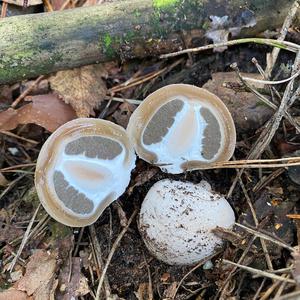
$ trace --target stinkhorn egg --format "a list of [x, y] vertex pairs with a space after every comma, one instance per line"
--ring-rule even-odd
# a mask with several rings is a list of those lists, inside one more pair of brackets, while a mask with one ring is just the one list
[[204, 168], [215, 162], [229, 160], [234, 152], [236, 140], [236, 133], [234, 123], [230, 113], [225, 105], [218, 97], [207, 90], [190, 85], [182, 84], [172, 84], [164, 87], [149, 95], [139, 106], [134, 112], [131, 117], [127, 129], [128, 135], [132, 142], [138, 155], [146, 161], [157, 165], [164, 171], [175, 174], [190, 170]]
[[35, 177], [35, 184], [40, 201], [48, 213], [56, 220], [66, 225], [78, 227], [89, 225], [97, 220], [100, 215], [107, 206], [124, 192], [130, 180], [131, 172], [135, 165], [136, 156], [124, 129], [114, 123], [100, 119], [80, 118], [69, 122], [60, 127], [50, 136], [41, 149], [37, 162]]
[[203, 181], [199, 184], [171, 180], [166, 179], [158, 182], [153, 185], [147, 194], [142, 204], [139, 219], [139, 230], [148, 249], [154, 256], [168, 264], [175, 265], [191, 265], [213, 254], [216, 248], [222, 245], [222, 240], [214, 234], [211, 230], [219, 226], [225, 228], [229, 228], [233, 226], [235, 219], [233, 210], [225, 198], [211, 190], [210, 186], [207, 182]]

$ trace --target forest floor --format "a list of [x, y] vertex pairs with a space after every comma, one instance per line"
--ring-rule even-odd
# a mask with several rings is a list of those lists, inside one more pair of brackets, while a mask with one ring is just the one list
[[[0, 294], [0, 299], [95, 299], [98, 289], [102, 299], [263, 299], [300, 299], [300, 253], [298, 247], [300, 240], [300, 218], [298, 205], [300, 192], [300, 168], [286, 165], [274, 167], [245, 168], [238, 178], [239, 170], [226, 168], [189, 172], [179, 175], [165, 174], [158, 168], [138, 159], [128, 189], [118, 200], [108, 207], [94, 225], [82, 228], [70, 228], [51, 219], [40, 204], [34, 186], [34, 176], [35, 164], [41, 147], [54, 128], [72, 118], [76, 114], [81, 115], [88, 111], [96, 117], [107, 119], [125, 127], [138, 102], [133, 100], [142, 100], [150, 93], [165, 85], [176, 83], [184, 83], [204, 87], [218, 95], [225, 102], [232, 114], [237, 127], [237, 141], [234, 159], [278, 159], [300, 156], [300, 135], [295, 127], [300, 121], [299, 90], [297, 100], [293, 105], [284, 107], [294, 121], [290, 122], [282, 112], [281, 104], [285, 97], [292, 98], [300, 84], [296, 77], [293, 90], [289, 90], [292, 80], [276, 85], [255, 85], [252, 91], [240, 81], [239, 75], [257, 77], [259, 67], [266, 68], [266, 55], [272, 51], [272, 47], [253, 44], [232, 46], [222, 52], [209, 51], [174, 58], [167, 61], [151, 58], [126, 62], [112, 62], [91, 67], [98, 71], [84, 67], [79, 70], [62, 72], [66, 79], [62, 85], [57, 84], [60, 75], [42, 76], [37, 79], [0, 87]], [[147, 251], [137, 227], [137, 213], [145, 196], [152, 185], [163, 177], [198, 183], [205, 178], [216, 191], [226, 196], [235, 212], [237, 225], [231, 230], [218, 229], [215, 233], [224, 239], [223, 248], [211, 257], [193, 266], [171, 266], [159, 261]], [[299, 59], [292, 53], [281, 51], [273, 70], [272, 81], [290, 77], [294, 65], [299, 71]], [[299, 29], [291, 27], [286, 39], [298, 43]], [[83, 73], [87, 81], [79, 87], [72, 72]], [[83, 88], [86, 96], [86, 104], [83, 110], [77, 105]], [[277, 108], [271, 108], [256, 95], [257, 91], [271, 101]], [[94, 104], [94, 89], [103, 96], [101, 103]], [[57, 94], [72, 98], [71, 106], [64, 103]], [[9, 107], [17, 110], [17, 116], [8, 116]], [[37, 111], [42, 113], [42, 120], [37, 117]], [[42, 95], [47, 95], [48, 106]], [[96, 73], [101, 75], [102, 79], [94, 77]], [[1, 118], [5, 118], [6, 123], [1, 122]], [[207, 260], [212, 263], [208, 268]]]

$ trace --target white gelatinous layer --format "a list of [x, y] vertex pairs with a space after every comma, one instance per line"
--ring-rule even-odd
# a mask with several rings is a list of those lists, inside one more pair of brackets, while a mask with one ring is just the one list
[[[55, 171], [59, 171], [63, 173], [66, 181], [79, 192], [85, 195], [88, 199], [92, 201], [95, 209], [85, 216], [93, 215], [101, 203], [108, 195], [113, 194], [112, 197], [116, 199], [123, 194], [130, 181], [130, 174], [135, 165], [135, 161], [131, 160], [130, 165], [125, 163], [125, 159], [126, 151], [123, 145], [118, 142], [122, 148], [121, 153], [112, 159], [89, 158], [83, 154], [73, 155], [69, 155], [65, 153], [65, 146], [79, 137], [65, 139], [61, 144], [60, 143], [58, 152], [60, 155], [56, 157], [55, 162], [47, 175], [47, 181], [51, 192], [56, 195], [53, 180], [53, 175]], [[66, 207], [62, 201], [56, 196], [57, 200], [70, 215], [77, 215], [70, 209]], [[85, 175], [89, 173], [89, 177]]]
[[89, 225], [95, 222], [107, 206], [121, 195], [125, 190], [130, 180], [131, 172], [135, 165], [136, 156], [125, 130], [120, 126], [108, 121], [90, 118], [78, 118], [67, 123], [57, 129], [43, 145], [38, 158], [35, 173], [35, 185], [40, 200], [46, 211], [56, 220], [68, 226], [80, 227]]
[[176, 113], [174, 122], [168, 132], [163, 138], [162, 141], [148, 145], [144, 144], [142, 138], [141, 140], [142, 146], [147, 150], [156, 154], [157, 158], [156, 164], [161, 165], [161, 169], [170, 173], [176, 174], [182, 172], [182, 163], [194, 160], [206, 162], [213, 162], [223, 148], [224, 132], [223, 127], [218, 120], [221, 136], [221, 143], [218, 152], [210, 159], [205, 159], [202, 154], [204, 133], [207, 123], [199, 111], [203, 107], [208, 109], [218, 118], [219, 113], [212, 107], [193, 99], [189, 99], [182, 96], [177, 96], [172, 99], [172, 97], [169, 102], [176, 99], [183, 101], [184, 103], [182, 110]]
[[197, 185], [190, 183], [183, 182], [166, 179], [155, 183], [151, 188], [145, 198], [141, 208], [139, 222], [139, 227], [141, 234], [148, 249], [159, 259], [169, 264], [189, 265], [197, 262], [213, 253], [216, 247], [222, 244], [222, 240], [212, 233], [211, 230], [218, 226], [229, 228], [233, 225], [235, 221], [234, 212], [226, 199], [219, 195], [210, 191], [210, 185], [206, 182], [202, 182]]

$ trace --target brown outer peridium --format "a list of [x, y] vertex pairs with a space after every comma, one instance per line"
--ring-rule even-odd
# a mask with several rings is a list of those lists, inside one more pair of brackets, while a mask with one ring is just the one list
[[134, 151], [131, 145], [124, 129], [120, 126], [109, 121], [89, 118], [81, 118], [70, 121], [58, 128], [48, 139], [44, 144], [40, 152], [37, 162], [35, 173], [35, 184], [38, 195], [41, 202], [46, 211], [56, 220], [66, 225], [74, 227], [81, 227], [89, 225], [95, 222], [108, 205], [115, 200], [112, 193], [105, 199], [102, 202], [91, 216], [84, 218], [76, 217], [64, 209], [59, 202], [52, 198], [53, 193], [51, 193], [47, 183], [46, 175], [57, 154], [59, 156], [57, 144], [58, 146], [63, 138], [70, 136], [79, 137], [87, 135], [99, 135], [104, 137], [108, 137], [122, 144], [126, 148], [125, 163], [128, 164], [134, 157]]
[[228, 161], [234, 153], [236, 141], [236, 131], [233, 119], [228, 109], [219, 97], [205, 89], [186, 84], [171, 84], [159, 89], [147, 96], [144, 100], [134, 112], [130, 118], [127, 130], [128, 135], [139, 157], [150, 163], [155, 163], [157, 159], [156, 155], [144, 148], [141, 141], [142, 135], [144, 129], [160, 106], [177, 97], [183, 96], [194, 99], [214, 107], [220, 114], [223, 117], [222, 120], [218, 119], [223, 127], [224, 133], [224, 142], [222, 151], [215, 160], [209, 162], [197, 161], [189, 161], [182, 164], [181, 165], [182, 170], [185, 171], [206, 168], [213, 163], [220, 161]]

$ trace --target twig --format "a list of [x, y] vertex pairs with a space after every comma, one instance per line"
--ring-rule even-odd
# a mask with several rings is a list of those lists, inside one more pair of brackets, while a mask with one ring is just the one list
[[290, 293], [279, 297], [277, 300], [290, 300], [288, 299], [294, 300], [299, 298], [297, 297], [296, 299], [296, 296], [300, 296], [300, 291], [295, 291]]
[[175, 291], [174, 292], [173, 296], [172, 294], [172, 299], [175, 299], [175, 297], [179, 289], [186, 278], [196, 270], [200, 267], [206, 262], [216, 256], [220, 254], [223, 251], [218, 251], [207, 257], [203, 259], [199, 262], [190, 270], [184, 275], [178, 284]]
[[5, 18], [7, 13], [8, 3], [4, 1], [2, 1], [2, 6], [0, 19]]
[[[250, 159], [254, 159], [260, 156], [269, 144], [278, 128], [287, 108], [290, 107], [300, 94], [300, 85], [292, 95], [293, 90], [294, 78], [288, 84], [283, 95], [282, 100], [278, 109], [275, 113], [272, 118], [267, 124], [264, 129], [255, 143], [251, 148], [250, 152], [247, 158]], [[232, 193], [237, 183], [243, 172], [242, 168], [237, 174], [233, 182], [227, 195], [229, 197]], [[299, 66], [300, 56], [300, 51], [298, 51], [295, 58], [292, 73], [298, 70]]]
[[28, 163], [24, 164], [21, 164], [8, 167], [0, 169], [0, 172], [3, 172], [16, 169], [19, 168], [28, 167], [32, 167], [36, 165], [36, 163]]
[[[280, 32], [280, 36], [278, 37], [277, 41], [283, 41], [285, 38], [289, 28], [291, 25], [293, 21], [297, 11], [299, 7], [299, 0], [296, 0], [291, 7], [288, 14], [285, 19]], [[280, 51], [280, 48], [275, 48], [271, 51], [273, 52], [267, 56], [267, 60], [266, 75], [269, 78], [272, 72], [273, 68], [275, 64]]]
[[52, 5], [49, 0], [43, 0], [43, 2], [46, 7], [48, 12], [53, 12], [54, 10], [52, 6]]
[[171, 53], [161, 55], [160, 58], [167, 58], [174, 57], [180, 55], [194, 52], [198, 52], [226, 46], [230, 46], [247, 43], [255, 43], [260, 44], [267, 45], [283, 49], [293, 52], [298, 52], [300, 49], [300, 45], [293, 43], [285, 41], [279, 41], [275, 39], [253, 38], [245, 38], [243, 39], [238, 39], [229, 41], [222, 43], [211, 44], [204, 46], [193, 48], [186, 49], [179, 51]]
[[12, 108], [14, 108], [28, 95], [39, 82], [43, 79], [44, 79], [44, 75], [39, 76], [27, 89], [25, 89], [19, 96], [11, 105]]
[[30, 231], [32, 227], [38, 212], [41, 206], [41, 204], [39, 204], [32, 217], [24, 234], [24, 236], [18, 250], [16, 255], [10, 266], [9, 271], [12, 272], [17, 261], [19, 256], [20, 256], [25, 245], [28, 239], [30, 232]]
[[151, 73], [146, 76], [139, 77], [135, 79], [131, 82], [129, 84], [123, 83], [108, 90], [109, 93], [115, 93], [120, 91], [125, 90], [134, 86], [139, 85], [143, 83], [159, 76], [162, 74], [171, 70], [175, 67], [181, 63], [182, 63], [183, 59], [180, 59], [176, 61], [169, 66], [165, 67], [162, 69], [155, 72]]
[[147, 269], [148, 275], [148, 300], [153, 300], [153, 286], [152, 281], [150, 268], [148, 264], [145, 256], [143, 252], [143, 256], [145, 264]]
[[[239, 180], [247, 202], [252, 214], [255, 225], [257, 227], [259, 224], [255, 210], [252, 204], [251, 200], [245, 187], [243, 183], [241, 177]], [[268, 267], [271, 272], [273, 269], [272, 261], [268, 252], [267, 246], [265, 242], [261, 237], [260, 240], [262, 246], [263, 252], [265, 256]]]
[[256, 292], [253, 298], [252, 299], [252, 300], [256, 300], [258, 297], [266, 281], [266, 278], [263, 278], [263, 279], [260, 286]]
[[248, 227], [238, 223], [235, 223], [235, 225], [239, 227], [244, 229], [250, 233], [251, 233], [256, 236], [262, 238], [280, 246], [284, 248], [290, 250], [288, 251], [294, 252], [294, 249], [290, 246], [278, 240], [277, 239], [267, 235], [259, 231], [254, 230]]
[[[98, 240], [96, 232], [94, 225], [90, 225], [89, 228], [90, 235], [93, 246], [94, 246], [96, 258], [98, 266], [98, 267], [102, 273], [103, 275], [104, 269], [104, 263], [102, 257], [102, 253], [99, 241]], [[106, 298], [107, 299], [109, 300], [110, 299], [111, 291], [110, 285], [106, 275], [105, 274], [104, 281], [104, 287]], [[99, 295], [97, 291], [98, 298], [95, 297], [95, 299], [98, 299], [100, 296], [101, 289], [100, 287], [99, 293]]]
[[280, 276], [264, 271], [250, 267], [236, 263], [233, 262], [225, 259], [223, 259], [222, 262], [235, 266], [250, 272], [256, 275], [263, 277], [267, 277], [271, 279], [288, 282], [291, 283], [295, 284], [296, 282], [296, 281], [292, 279], [284, 278]]
[[105, 100], [110, 100], [110, 99], [114, 101], [121, 102], [129, 102], [127, 103], [138, 105], [142, 103], [142, 100], [129, 99], [117, 97], [113, 97], [107, 96], [106, 95]]
[[36, 145], [40, 142], [38, 142], [34, 140], [25, 138], [17, 135], [9, 131], [4, 130], [0, 130], [0, 133], [4, 134], [8, 136], [13, 137], [20, 140], [25, 141], [29, 143], [31, 143], [35, 145]]
[[288, 78], [281, 80], [277, 81], [261, 80], [253, 78], [247, 77], [242, 76], [243, 79], [247, 81], [261, 84], [276, 85], [280, 84], [285, 83], [293, 79], [294, 79], [300, 75], [300, 70], [297, 71], [297, 72]]
[[103, 270], [100, 278], [96, 294], [96, 300], [99, 300], [100, 298], [100, 293], [102, 286], [108, 267], [115, 252], [120, 242], [127, 231], [131, 223], [139, 210], [135, 209], [128, 221], [127, 226], [123, 228], [119, 235], [116, 239], [108, 256]]

